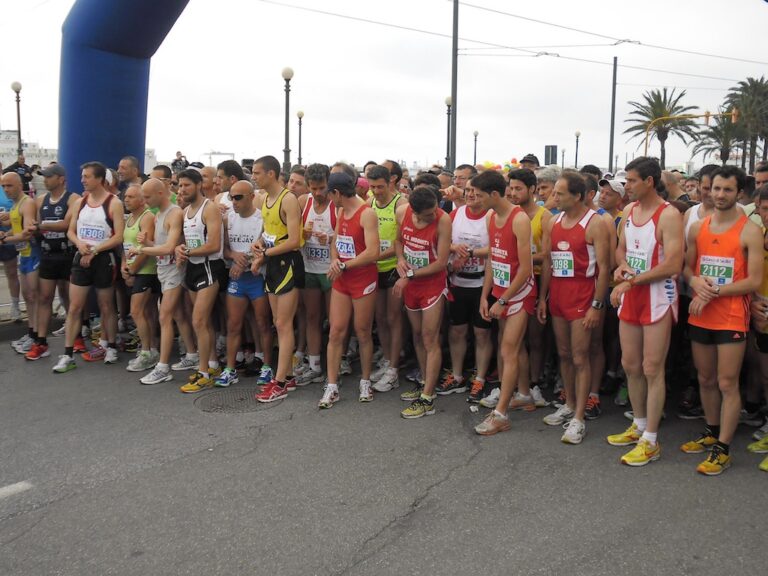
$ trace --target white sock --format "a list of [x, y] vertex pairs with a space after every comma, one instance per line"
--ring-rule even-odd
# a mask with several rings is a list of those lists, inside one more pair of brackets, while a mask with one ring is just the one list
[[108, 344], [108, 341], [104, 339], [100, 339], [99, 342], [100, 347], [105, 348], [107, 348]]
[[295, 359], [299, 362], [303, 360], [305, 354], [303, 351], [299, 351], [297, 350], [294, 354]]
[[459, 374], [457, 375], [454, 371], [453, 375], [455, 380], [459, 383], [461, 383], [463, 380], [463, 375]]
[[361, 385], [365, 383], [366, 383], [370, 386], [372, 381], [364, 379], [361, 378], [360, 383]]
[[156, 368], [160, 370], [165, 372], [169, 371], [169, 366], [168, 364], [160, 363], [159, 362], [156, 364]]
[[496, 417], [504, 419], [507, 419], [507, 415], [505, 414], [500, 413], [498, 410], [494, 409], [493, 412]]
[[309, 355], [309, 365], [311, 370], [319, 372], [321, 371], [321, 355]]
[[190, 360], [199, 361], [199, 355], [197, 352], [193, 353], [188, 352], [187, 354], [186, 352], [186, 358]]
[[242, 351], [238, 351], [236, 354], [236, 362], [242, 362], [244, 358], [244, 354]]
[[644, 431], [641, 438], [647, 441], [652, 445], [656, 445], [657, 439], [657, 433], [651, 433], [647, 431]]
[[260, 359], [263, 363], [264, 359], [264, 353], [262, 352], [255, 352], [254, 355], [255, 357]]
[[11, 298], [12, 304], [14, 304], [15, 306], [19, 306], [20, 300], [21, 299], [17, 297], [13, 297]]
[[327, 385], [328, 389], [338, 391], [338, 385], [334, 383], [328, 383]]
[[591, 397], [598, 398], [599, 400], [599, 394], [593, 393], [590, 392], [589, 395]]
[[219, 367], [219, 362], [214, 360], [209, 360], [208, 363], [209, 369], [218, 369]]
[[476, 377], [475, 380], [480, 383], [484, 384], [485, 382], [485, 378]]
[[647, 425], [647, 418], [637, 418], [637, 417], [633, 419], [633, 420], [639, 432], [645, 432]]

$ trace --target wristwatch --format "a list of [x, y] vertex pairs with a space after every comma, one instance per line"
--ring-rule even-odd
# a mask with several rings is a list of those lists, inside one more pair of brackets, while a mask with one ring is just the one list
[[716, 291], [716, 295], [719, 296], [720, 294], [721, 289], [720, 285], [715, 285], [714, 287]]
[[406, 273], [406, 277], [407, 279], [411, 279], [414, 278], [414, 272], [412, 269], [408, 269]]
[[499, 298], [498, 297], [497, 302], [500, 306], [506, 306], [508, 302], [508, 300], [504, 298]]
[[183, 251], [185, 255], [185, 256], [189, 257], [191, 249], [187, 246], [185, 244]]
[[342, 272], [346, 269], [346, 263], [342, 261], [339, 262], [339, 267]]
[[605, 303], [602, 301], [595, 299], [591, 302], [591, 307], [596, 310], [601, 310], [605, 308]]

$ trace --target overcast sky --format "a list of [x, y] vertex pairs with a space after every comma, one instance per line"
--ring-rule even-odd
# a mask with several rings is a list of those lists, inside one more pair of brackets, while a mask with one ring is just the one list
[[[207, 163], [209, 150], [235, 153], [237, 159], [272, 154], [282, 160], [284, 111], [282, 68], [290, 65], [295, 71], [291, 93], [292, 161], [297, 159], [297, 110], [304, 110], [303, 162], [330, 162], [343, 159], [360, 164], [369, 159], [393, 158], [423, 164], [444, 161], [446, 145], [445, 97], [451, 93], [451, 39], [298, 10], [277, 4], [290, 4], [451, 35], [452, 2], [445, 0], [345, 0], [266, 2], [255, 0], [192, 0], [153, 59], [150, 85], [147, 146], [156, 149], [159, 160], [170, 160], [177, 149]], [[492, 56], [522, 53], [488, 48], [469, 39], [609, 63], [617, 55], [620, 64], [723, 78], [719, 80], [621, 68], [618, 75], [616, 147], [620, 165], [638, 149], [639, 140], [630, 141], [622, 134], [630, 100], [639, 100], [644, 90], [666, 86], [687, 88], [685, 103], [714, 111], [735, 81], [765, 74], [765, 65], [684, 54], [631, 44], [608, 46], [611, 40], [492, 13], [462, 4], [460, 11], [460, 41], [457, 162], [472, 162], [473, 131], [478, 130], [478, 162], [503, 163], [532, 151], [542, 160], [546, 143], [566, 148], [566, 165], [574, 163], [575, 131], [580, 130], [579, 163], [608, 164], [612, 66], [541, 56]], [[473, 4], [623, 39], [750, 60], [768, 60], [764, 33], [768, 4], [763, 0], [654, 0], [610, 2], [594, 0], [539, 0], [530, 3], [505, 0], [467, 0]], [[0, 23], [5, 55], [0, 61], [0, 128], [16, 129], [14, 96], [9, 86], [14, 79], [22, 82], [23, 138], [48, 147], [57, 147], [59, 66], [61, 26], [74, 0], [0, 0]], [[667, 166], [679, 165], [690, 159], [689, 149], [677, 141], [668, 143]], [[199, 71], [199, 82], [188, 82], [190, 69]], [[115, 32], [140, 35], [140, 29]], [[657, 143], [649, 151], [658, 155]]]

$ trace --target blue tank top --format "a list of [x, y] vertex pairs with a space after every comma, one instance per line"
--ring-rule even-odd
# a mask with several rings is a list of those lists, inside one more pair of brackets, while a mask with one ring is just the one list
[[[13, 205], [13, 201], [8, 198], [2, 186], [0, 186], [0, 213], [9, 213]], [[0, 230], [5, 231], [10, 230], [10, 226], [0, 226]]]

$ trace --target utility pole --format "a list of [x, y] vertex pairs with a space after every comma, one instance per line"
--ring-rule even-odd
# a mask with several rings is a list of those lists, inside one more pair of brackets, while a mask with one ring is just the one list
[[[614, 172], [613, 160], [614, 156], [614, 143], [615, 121], [616, 100], [617, 78], [617, 57], [614, 56], [613, 61], [612, 97], [611, 110], [610, 133], [609, 156], [609, 172], [612, 173]], [[618, 164], [617, 160], [616, 164]]]
[[450, 159], [449, 164], [446, 168], [451, 171], [455, 168], [456, 162], [457, 109], [457, 79], [458, 57], [458, 40], [459, 0], [453, 0], [453, 27], [452, 50], [452, 80], [451, 91], [452, 111], [450, 135]]

